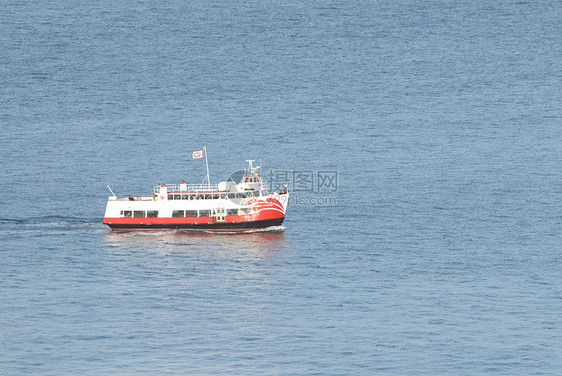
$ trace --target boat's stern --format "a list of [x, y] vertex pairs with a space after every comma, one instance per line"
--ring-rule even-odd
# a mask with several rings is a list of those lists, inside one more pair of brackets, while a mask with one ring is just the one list
[[120, 213], [120, 210], [117, 204], [117, 197], [115, 196], [109, 196], [106, 205], [105, 213], [104, 215], [103, 224], [109, 225], [112, 223], [112, 219], [115, 218], [119, 217]]

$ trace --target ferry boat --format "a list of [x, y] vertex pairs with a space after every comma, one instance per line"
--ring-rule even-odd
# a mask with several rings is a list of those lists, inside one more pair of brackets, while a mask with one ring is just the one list
[[195, 230], [233, 232], [247, 231], [281, 225], [284, 220], [289, 197], [287, 186], [280, 192], [267, 192], [267, 183], [263, 181], [260, 171], [261, 166], [253, 167], [254, 160], [247, 160], [248, 166], [239, 182], [231, 180], [212, 185], [210, 181], [206, 149], [204, 145], [203, 150], [193, 152], [193, 158], [200, 159], [204, 155], [208, 173], [202, 184], [189, 184], [184, 181], [174, 185], [161, 184], [154, 187], [153, 196], [135, 196], [117, 197], [109, 187], [112, 194], [108, 199], [103, 222], [113, 230]]

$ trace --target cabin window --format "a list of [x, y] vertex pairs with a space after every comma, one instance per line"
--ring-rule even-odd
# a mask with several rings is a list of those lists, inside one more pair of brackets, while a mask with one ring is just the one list
[[133, 211], [133, 217], [136, 218], [141, 218], [146, 217], [146, 212], [144, 211]]
[[213, 197], [213, 199], [218, 199], [219, 197], [219, 195], [218, 194], [214, 194]]
[[234, 216], [238, 214], [237, 211], [239, 210], [235, 209], [227, 209], [227, 216]]
[[147, 211], [147, 217], [151, 218], [155, 218], [159, 216], [158, 215], [159, 211], [155, 210], [150, 210], [152, 211]]
[[251, 209], [249, 208], [240, 208], [242, 209], [238, 209], [238, 214], [241, 215], [246, 215], [250, 213]]
[[187, 200], [189, 199], [189, 195], [185, 194], [184, 193], [181, 197], [182, 200]]
[[120, 214], [121, 217], [125, 217], [128, 218], [132, 217], [132, 211], [121, 211]]
[[209, 210], [200, 210], [199, 213], [199, 217], [207, 217], [211, 216], [211, 211]]
[[172, 217], [183, 217], [185, 216], [184, 211], [185, 210], [174, 210], [172, 214]]
[[185, 216], [188, 217], [197, 217], [197, 210], [185, 210]]

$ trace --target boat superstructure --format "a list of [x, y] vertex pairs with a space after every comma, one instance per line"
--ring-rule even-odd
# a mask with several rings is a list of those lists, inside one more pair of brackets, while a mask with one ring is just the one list
[[[286, 187], [280, 192], [269, 192], [260, 172], [261, 166], [253, 167], [254, 160], [247, 160], [248, 166], [240, 182], [231, 180], [212, 185], [210, 182], [207, 163], [207, 176], [202, 184], [189, 184], [183, 180], [180, 184], [169, 185], [163, 184], [155, 186], [151, 196], [136, 196], [118, 197], [113, 194], [108, 199], [103, 223], [115, 230], [183, 229], [221, 231], [243, 231], [281, 225], [285, 217], [289, 195]], [[206, 146], [204, 149], [206, 159]]]

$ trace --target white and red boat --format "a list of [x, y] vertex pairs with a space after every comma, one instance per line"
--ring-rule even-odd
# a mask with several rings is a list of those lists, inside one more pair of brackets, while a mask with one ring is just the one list
[[260, 170], [261, 166], [253, 167], [253, 160], [247, 160], [249, 165], [240, 182], [231, 181], [221, 182], [215, 185], [210, 184], [206, 151], [206, 147], [192, 154], [195, 159], [205, 157], [207, 168], [207, 175], [202, 184], [189, 184], [184, 181], [176, 185], [156, 185], [152, 196], [129, 196], [119, 198], [113, 194], [108, 199], [103, 223], [115, 230], [151, 230], [156, 229], [222, 231], [245, 231], [282, 225], [285, 216], [289, 195], [287, 188], [278, 193], [267, 191], [267, 183], [263, 182]]

